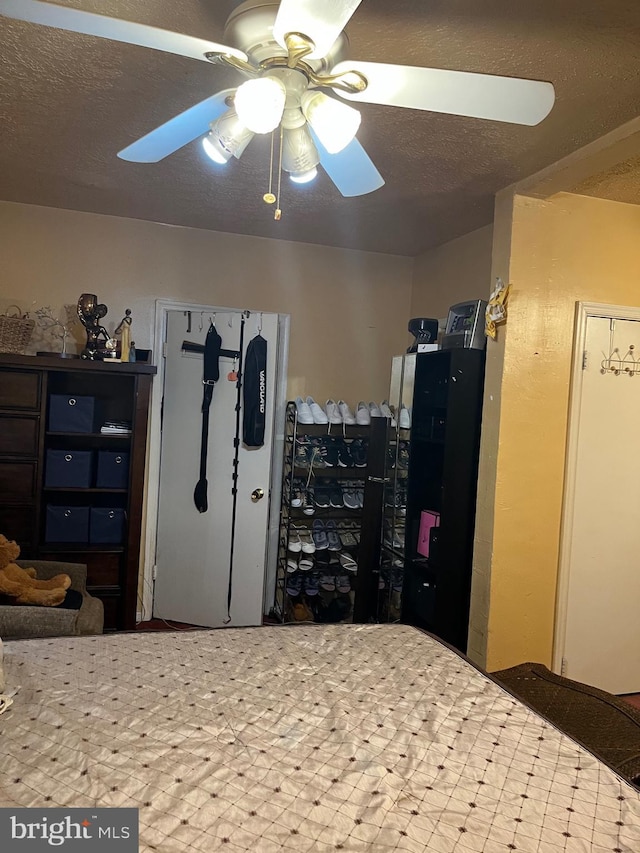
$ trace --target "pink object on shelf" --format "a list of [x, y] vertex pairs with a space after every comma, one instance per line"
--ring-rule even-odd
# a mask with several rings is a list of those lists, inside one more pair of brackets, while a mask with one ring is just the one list
[[429, 557], [430, 540], [431, 530], [435, 527], [439, 527], [440, 521], [440, 514], [436, 512], [428, 510], [423, 510], [421, 514], [418, 539], [417, 548], [418, 553], [425, 557]]

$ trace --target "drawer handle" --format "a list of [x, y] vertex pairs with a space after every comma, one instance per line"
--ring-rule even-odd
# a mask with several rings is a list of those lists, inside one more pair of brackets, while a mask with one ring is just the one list
[[64, 458], [66, 462], [68, 462], [72, 461], [73, 457], [71, 454], [66, 454]]
[[71, 406], [75, 406], [77, 401], [75, 398], [71, 398], [68, 400], [68, 404]]
[[122, 457], [120, 456], [116, 456], [115, 460], [116, 464], [120, 464], [122, 461]]
[[114, 511], [110, 511], [108, 515], [109, 518], [111, 519], [115, 517], [115, 513]]
[[70, 517], [72, 513], [71, 510], [68, 509], [64, 511], [64, 517]]

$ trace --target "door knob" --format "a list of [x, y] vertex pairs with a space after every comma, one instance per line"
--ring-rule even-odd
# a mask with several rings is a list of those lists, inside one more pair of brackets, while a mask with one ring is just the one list
[[251, 498], [252, 502], [256, 503], [264, 497], [264, 490], [261, 488], [255, 488], [251, 494]]

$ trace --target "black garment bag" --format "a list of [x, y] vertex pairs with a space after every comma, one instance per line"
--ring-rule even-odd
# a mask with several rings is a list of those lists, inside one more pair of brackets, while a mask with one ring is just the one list
[[248, 343], [245, 360], [243, 394], [243, 443], [249, 447], [261, 447], [264, 443], [266, 416], [266, 401], [267, 341], [259, 334]]

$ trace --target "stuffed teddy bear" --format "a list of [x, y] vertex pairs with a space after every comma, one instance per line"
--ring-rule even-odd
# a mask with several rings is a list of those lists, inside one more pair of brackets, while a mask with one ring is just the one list
[[24, 605], [33, 605], [56, 606], [63, 602], [71, 582], [69, 575], [65, 574], [60, 574], [48, 580], [36, 580], [36, 569], [32, 568], [23, 569], [12, 562], [19, 557], [20, 547], [13, 541], [8, 540], [4, 535], [0, 534], [0, 594], [12, 599], [12, 603]]

